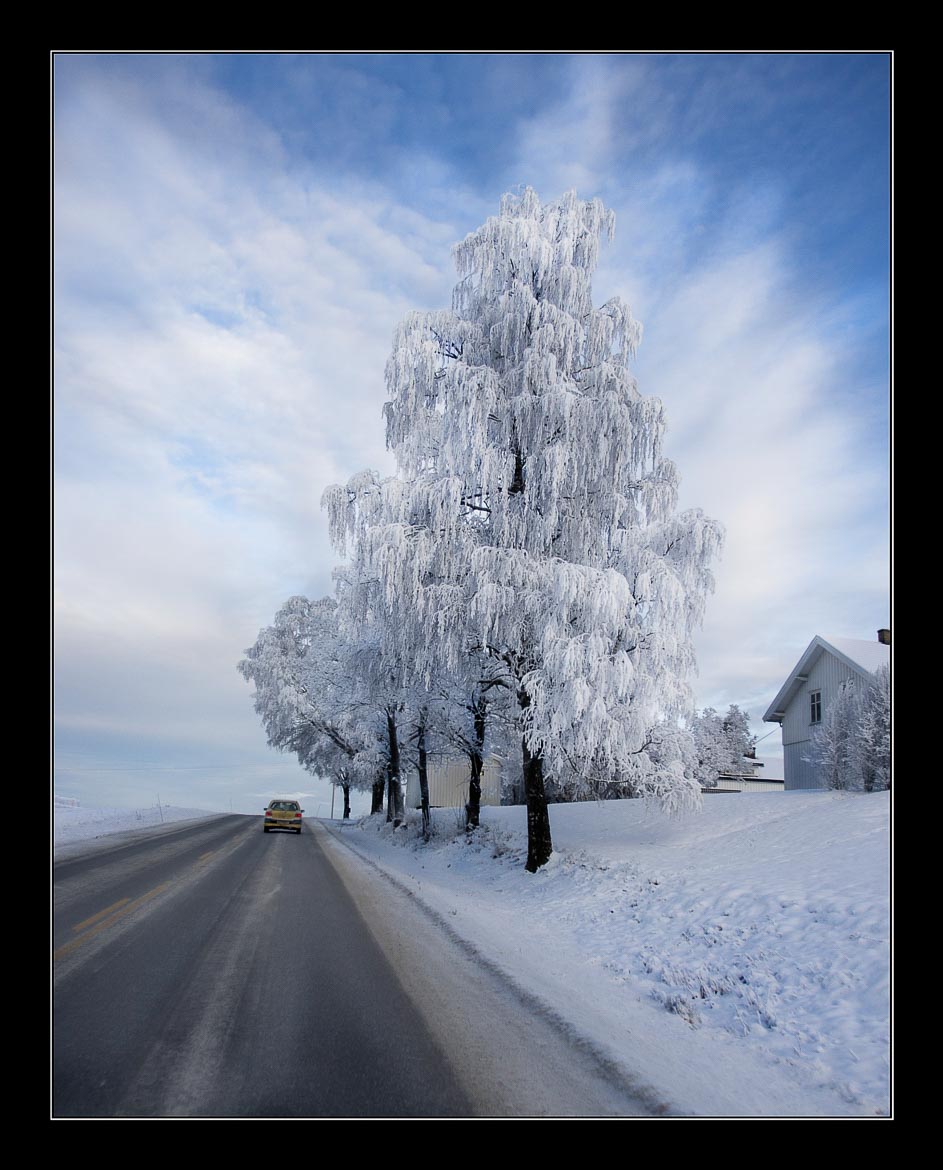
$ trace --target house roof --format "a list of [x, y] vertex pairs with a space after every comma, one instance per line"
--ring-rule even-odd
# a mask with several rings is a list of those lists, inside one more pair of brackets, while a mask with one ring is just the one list
[[764, 722], [781, 722], [786, 709], [795, 694], [806, 680], [811, 669], [821, 654], [827, 650], [857, 674], [864, 675], [871, 674], [889, 661], [890, 647], [877, 641], [873, 641], [816, 635], [801, 657], [763, 717]]
[[889, 661], [890, 646], [876, 641], [842, 638], [827, 636], [822, 639], [839, 658], [843, 658], [871, 674]]

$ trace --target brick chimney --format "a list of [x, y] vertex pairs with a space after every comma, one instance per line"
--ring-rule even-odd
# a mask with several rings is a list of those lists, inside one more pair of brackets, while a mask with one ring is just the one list
[[889, 646], [891, 643], [891, 633], [890, 629], [878, 629], [877, 634], [879, 643], [884, 644]]

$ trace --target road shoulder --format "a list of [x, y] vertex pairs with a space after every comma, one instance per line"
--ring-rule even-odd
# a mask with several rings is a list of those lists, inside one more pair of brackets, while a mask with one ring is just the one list
[[[664, 1116], [675, 1112], [668, 1101], [619, 1066], [539, 999], [449, 927], [447, 920], [402, 881], [357, 850], [346, 831], [333, 830], [318, 822], [309, 822], [346, 888], [403, 985], [450, 1060], [463, 1086], [481, 1117], [593, 1117]], [[382, 883], [383, 900], [377, 898], [378, 882]]]

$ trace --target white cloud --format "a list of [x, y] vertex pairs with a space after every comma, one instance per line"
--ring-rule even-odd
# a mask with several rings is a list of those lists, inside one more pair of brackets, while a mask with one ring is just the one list
[[[383, 371], [394, 324], [415, 301], [450, 285], [448, 248], [438, 248], [443, 225], [369, 195], [322, 189], [285, 172], [274, 136], [193, 80], [178, 81], [169, 113], [162, 94], [124, 81], [117, 91], [89, 82], [58, 117], [56, 450], [57, 614], [60, 728], [168, 740], [263, 741], [251, 712], [250, 691], [234, 670], [243, 649], [290, 591], [328, 591], [333, 558], [318, 501], [325, 486], [369, 465], [390, 468], [382, 429]], [[184, 104], [194, 116], [177, 117]]]
[[663, 112], [648, 88], [650, 70], [643, 60], [636, 58], [612, 58], [586, 54], [569, 59], [567, 73], [570, 87], [561, 95], [553, 95], [535, 116], [521, 121], [516, 128], [518, 140], [516, 172], [509, 180], [534, 187], [545, 198], [553, 197], [575, 188], [583, 198], [605, 194], [615, 172], [623, 167], [624, 161], [642, 140], [657, 136], [664, 124]]
[[[667, 127], [682, 113], [688, 127], [711, 128], [721, 96], [720, 83], [701, 84], [686, 100], [665, 88], [648, 60], [576, 57], [570, 64], [571, 88], [521, 128], [521, 171], [547, 195], [575, 185], [584, 197], [602, 193], [618, 215], [615, 244], [604, 250], [595, 288], [597, 302], [616, 292], [631, 303], [646, 328], [637, 366], [641, 392], [662, 397], [668, 413], [666, 449], [682, 476], [682, 506], [699, 506], [726, 525], [727, 539], [699, 648], [698, 703], [720, 707], [736, 701], [758, 720], [796, 656], [815, 633], [827, 628], [866, 638], [887, 619], [888, 544], [880, 385], [870, 385], [856, 399], [847, 377], [863, 339], [854, 329], [854, 289], [838, 304], [804, 284], [800, 258], [782, 218], [786, 191], [771, 177], [745, 176], [724, 189], [692, 156], [684, 157]], [[657, 141], [661, 149], [641, 166], [633, 165], [631, 152]], [[775, 116], [772, 84], [756, 94], [769, 117]], [[723, 100], [733, 92], [737, 62], [733, 60]]]
[[[287, 595], [327, 591], [333, 560], [318, 502], [324, 487], [366, 466], [391, 468], [382, 431], [383, 372], [393, 327], [410, 308], [446, 306], [454, 279], [448, 246], [498, 207], [499, 190], [486, 202], [468, 176], [457, 176], [428, 148], [397, 163], [429, 196], [408, 206], [390, 186], [312, 171], [266, 123], [198, 78], [198, 68], [168, 68], [152, 76], [105, 81], [93, 70], [73, 81], [57, 116], [57, 571], [63, 726], [146, 736], [258, 744], [259, 759], [266, 751], [234, 662]], [[647, 328], [638, 364], [641, 391], [664, 399], [669, 419], [667, 453], [678, 462], [685, 506], [700, 506], [727, 526], [727, 546], [700, 646], [699, 703], [720, 707], [735, 701], [758, 716], [803, 647], [817, 631], [865, 637], [886, 619], [885, 463], [875, 433], [874, 386], [859, 411], [846, 380], [857, 342], [854, 311], [809, 293], [786, 234], [775, 227], [783, 195], [773, 181], [722, 191], [694, 158], [682, 156], [667, 131], [681, 98], [658, 88], [648, 60], [580, 56], [569, 62], [570, 88], [507, 132], [519, 145], [507, 181], [532, 184], [547, 198], [575, 185], [582, 196], [603, 195], [617, 213], [619, 230], [596, 279], [597, 301], [617, 292], [631, 302]], [[633, 152], [663, 141], [657, 164], [633, 168]], [[709, 86], [692, 117], [710, 121]], [[382, 84], [361, 95], [367, 106], [384, 101]]]

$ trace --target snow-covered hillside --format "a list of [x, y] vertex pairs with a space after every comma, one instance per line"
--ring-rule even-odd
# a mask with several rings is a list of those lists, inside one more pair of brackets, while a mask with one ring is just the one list
[[600, 1049], [655, 1085], [684, 1112], [730, 1115], [879, 1115], [889, 1112], [889, 794], [795, 793], [712, 795], [700, 813], [671, 820], [636, 801], [557, 805], [550, 809], [556, 853], [536, 875], [525, 873], [526, 829], [524, 808], [487, 808], [479, 836], [467, 840], [454, 812], [438, 811], [438, 837], [423, 847], [412, 829], [394, 832], [378, 817], [339, 830], [343, 839], [399, 878], [465, 940]]
[[66, 798], [54, 797], [53, 842], [56, 847], [109, 834], [151, 827], [172, 822], [203, 818], [215, 814], [200, 810], [165, 805], [160, 808], [156, 806], [146, 809], [112, 808], [94, 808], [65, 803]]

